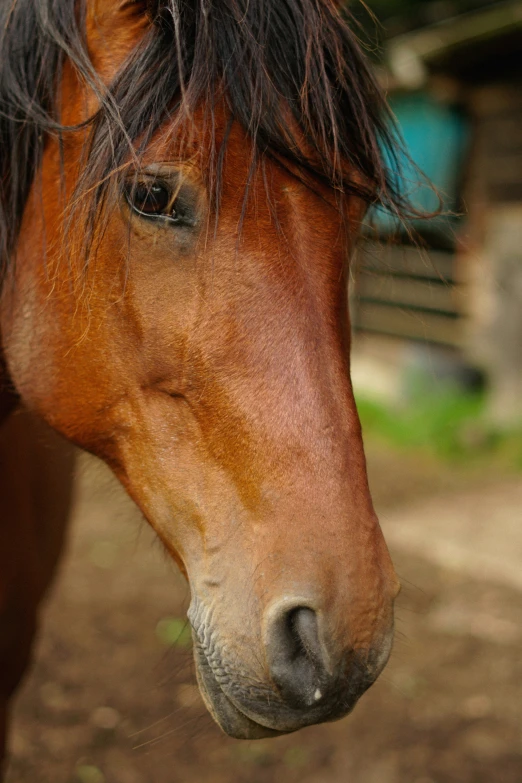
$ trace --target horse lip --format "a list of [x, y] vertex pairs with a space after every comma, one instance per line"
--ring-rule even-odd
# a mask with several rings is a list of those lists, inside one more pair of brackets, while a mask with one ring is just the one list
[[251, 740], [275, 737], [292, 733], [313, 724], [338, 720], [349, 714], [359, 698], [354, 699], [351, 705], [345, 705], [339, 713], [329, 717], [325, 717], [311, 710], [302, 720], [291, 721], [289, 725], [285, 720], [281, 729], [272, 728], [263, 721], [263, 717], [252, 716], [236, 704], [225, 692], [215, 677], [204, 650], [198, 642], [194, 632], [194, 653], [197, 679], [202, 697], [208, 710], [216, 722], [225, 733], [234, 738]]
[[[207, 656], [205, 644], [199, 638], [196, 608], [192, 605], [189, 610], [188, 615], [192, 628], [194, 656], [197, 680], [202, 697], [209, 712], [223, 731], [230, 736], [239, 739], [258, 739], [285, 735], [317, 723], [336, 721], [346, 716], [352, 711], [360, 697], [379, 673], [390, 653], [391, 645], [386, 649], [384, 656], [379, 656], [380, 660], [374, 660], [372, 669], [378, 669], [359, 693], [351, 693], [343, 678], [333, 680], [328, 688], [330, 699], [323, 699], [320, 705], [299, 714], [288, 705], [280, 703], [281, 712], [277, 708], [277, 699], [270, 706], [270, 716], [264, 714], [265, 710], [258, 712], [253, 703], [245, 705], [227, 693], [215, 674]], [[342, 698], [343, 692], [351, 698]], [[371, 660], [365, 659], [366, 667]], [[323, 707], [329, 707], [327, 713]]]
[[236, 739], [254, 740], [280, 736], [289, 732], [275, 730], [253, 720], [246, 715], [230, 700], [214, 677], [203, 650], [195, 645], [196, 676], [202, 697], [208, 710], [216, 722], [226, 734]]

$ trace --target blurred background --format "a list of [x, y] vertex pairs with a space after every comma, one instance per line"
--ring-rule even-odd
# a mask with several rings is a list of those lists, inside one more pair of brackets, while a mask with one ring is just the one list
[[[435, 184], [443, 206], [438, 218], [415, 222], [416, 237], [380, 214], [370, 215], [352, 271], [353, 377], [364, 429], [372, 491], [403, 587], [397, 609], [397, 639], [390, 666], [348, 719], [275, 740], [244, 744], [223, 736], [206, 713], [197, 690], [186, 621], [187, 587], [135, 510], [103, 466], [84, 455], [80, 456], [74, 518], [68, 551], [45, 612], [35, 664], [15, 705], [9, 783], [424, 783], [521, 783], [522, 767], [522, 0], [368, 0], [368, 9], [352, 2], [362, 38], [386, 91], [413, 160]], [[439, 200], [408, 165], [412, 201], [424, 211], [437, 211]]]

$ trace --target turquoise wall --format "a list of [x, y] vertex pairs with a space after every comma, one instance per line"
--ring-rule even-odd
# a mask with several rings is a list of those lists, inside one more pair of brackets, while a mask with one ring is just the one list
[[[426, 93], [398, 94], [390, 98], [390, 105], [396, 117], [409, 154], [416, 165], [435, 186], [443, 201], [444, 211], [454, 212], [458, 207], [460, 186], [469, 142], [470, 130], [469, 123], [461, 112], [454, 108], [438, 102]], [[427, 214], [439, 209], [439, 198], [408, 161], [403, 160], [402, 187], [414, 207]], [[380, 230], [393, 229], [393, 220], [379, 211], [376, 221]], [[441, 216], [433, 220], [439, 224], [448, 223], [448, 219]], [[415, 227], [420, 230], [427, 221], [415, 221]], [[433, 221], [429, 227], [433, 231]]]

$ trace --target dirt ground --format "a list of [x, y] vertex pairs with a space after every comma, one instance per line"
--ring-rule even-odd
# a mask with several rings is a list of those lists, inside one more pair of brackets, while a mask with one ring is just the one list
[[[275, 783], [522, 783], [522, 594], [506, 581], [493, 581], [430, 558], [429, 545], [423, 557], [394, 545], [391, 550], [404, 586], [397, 608], [397, 639], [390, 666], [350, 717], [339, 723], [315, 727], [275, 740], [246, 743], [225, 738], [208, 717], [198, 693], [183, 622], [188, 596], [184, 583], [134, 509], [102, 467], [82, 457], [73, 527], [67, 554], [45, 612], [35, 663], [15, 706], [7, 783]], [[461, 491], [480, 494], [488, 482], [494, 487], [498, 477], [485, 476], [374, 448], [369, 455], [371, 481], [379, 510], [392, 523], [415, 504], [422, 514], [436, 496], [444, 498]], [[506, 499], [522, 480], [513, 479], [499, 495]]]

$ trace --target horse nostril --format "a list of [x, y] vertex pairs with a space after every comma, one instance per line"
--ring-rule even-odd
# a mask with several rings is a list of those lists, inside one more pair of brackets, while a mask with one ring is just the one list
[[286, 702], [297, 707], [310, 707], [321, 701], [323, 694], [323, 686], [329, 678], [326, 666], [325, 654], [320, 642], [317, 614], [309, 607], [294, 607], [291, 611], [287, 609], [274, 618], [268, 631], [267, 648], [271, 676]]
[[314, 611], [306, 607], [300, 607], [288, 613], [287, 620], [289, 633], [293, 641], [297, 658], [304, 656], [313, 661], [320, 661], [321, 657], [321, 651], [318, 634], [318, 628], [317, 617]]

